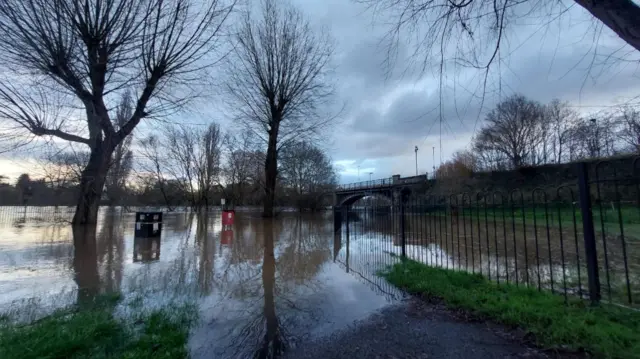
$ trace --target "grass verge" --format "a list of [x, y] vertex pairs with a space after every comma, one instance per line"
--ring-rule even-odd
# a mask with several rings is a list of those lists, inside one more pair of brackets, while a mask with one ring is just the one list
[[186, 346], [190, 326], [194, 322], [196, 310], [193, 306], [187, 305], [172, 306], [142, 313], [123, 319], [115, 317], [113, 313], [117, 298], [108, 298], [104, 300], [98, 300], [90, 307], [81, 309], [73, 308], [58, 311], [51, 315], [30, 324], [19, 324], [0, 322], [0, 358], [6, 359], [21, 358], [173, 358], [185, 358], [189, 355]]
[[597, 357], [618, 358], [640, 358], [640, 313], [622, 308], [606, 306], [591, 307], [582, 300], [572, 299], [565, 305], [564, 298], [547, 292], [504, 284], [497, 285], [480, 275], [434, 268], [414, 261], [408, 260], [394, 265], [382, 274], [389, 282], [412, 293], [440, 299], [449, 307], [467, 310], [479, 316], [496, 320], [505, 324], [517, 326], [533, 334], [538, 345], [551, 348], [560, 347], [572, 350], [586, 350]]

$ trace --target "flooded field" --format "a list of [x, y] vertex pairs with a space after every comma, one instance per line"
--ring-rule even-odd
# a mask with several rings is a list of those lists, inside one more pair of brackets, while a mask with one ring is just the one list
[[[194, 357], [241, 357], [274, 345], [294, 346], [306, 339], [324, 336], [341, 329], [402, 298], [402, 294], [377, 277], [373, 268], [368, 272], [348, 273], [341, 261], [334, 262], [334, 255], [343, 256], [339, 243], [335, 243], [331, 213], [304, 215], [284, 212], [277, 220], [264, 221], [257, 212], [238, 210], [234, 225], [223, 229], [220, 213], [164, 213], [162, 236], [158, 239], [134, 238], [134, 214], [115, 209], [102, 210], [98, 227], [74, 231], [64, 220], [65, 208], [55, 217], [50, 211], [39, 209], [0, 217], [0, 281], [0, 312], [16, 320], [32, 320], [71, 304], [87, 302], [99, 294], [122, 293], [125, 302], [138, 301], [145, 307], [154, 307], [177, 301], [195, 301], [199, 308], [200, 322], [191, 334], [190, 347]], [[354, 251], [352, 263], [359, 261]]]
[[[258, 211], [238, 210], [233, 226], [223, 227], [220, 212], [164, 212], [161, 238], [134, 238], [134, 213], [115, 208], [101, 210], [99, 225], [75, 230], [67, 223], [73, 213], [68, 209], [38, 209], [0, 214], [0, 314], [17, 321], [31, 321], [68, 305], [88, 303], [101, 294], [118, 293], [124, 298], [123, 303], [135, 302], [145, 309], [182, 301], [196, 303], [201, 318], [191, 333], [190, 350], [194, 357], [246, 357], [262, 351], [294, 347], [307, 340], [332, 334], [402, 299], [405, 295], [376, 274], [399, 260], [403, 252], [397, 218], [388, 213], [378, 214], [368, 211], [354, 211], [338, 231], [334, 233], [332, 213], [306, 214], [284, 212], [275, 220], [263, 220]], [[586, 296], [587, 277], [579, 231], [555, 227], [540, 227], [500, 220], [430, 215], [407, 214], [405, 224], [405, 252], [408, 257], [435, 266], [481, 273], [493, 279], [553, 290], [560, 294]], [[609, 285], [614, 300], [626, 297], [624, 267], [614, 238], [609, 241], [608, 271], [601, 267], [602, 298], [607, 298]], [[637, 291], [639, 278], [637, 241], [627, 247], [630, 284]], [[121, 304], [119, 311], [126, 313], [127, 307]]]
[[[588, 281], [582, 224], [568, 220], [558, 223], [552, 221], [514, 218], [475, 212], [456, 215], [444, 213], [406, 213], [404, 227], [405, 252], [408, 257], [430, 265], [482, 274], [498, 282], [507, 282], [550, 290], [565, 295], [588, 296]], [[607, 223], [595, 230], [599, 273], [603, 300], [626, 305], [636, 306], [640, 296], [640, 238], [634, 231], [626, 231], [623, 242], [620, 232], [607, 231]], [[386, 211], [378, 212], [374, 209], [355, 209], [350, 212], [350, 237], [351, 247], [355, 248], [362, 237], [370, 247], [366, 251], [374, 258], [381, 253], [401, 254], [402, 232], [399, 216], [393, 216]], [[372, 243], [369, 238], [376, 238]]]

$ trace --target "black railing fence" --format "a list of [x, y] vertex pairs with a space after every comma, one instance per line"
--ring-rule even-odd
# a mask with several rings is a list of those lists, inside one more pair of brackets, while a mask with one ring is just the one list
[[499, 284], [506, 283], [554, 292], [565, 297], [576, 296], [596, 302], [603, 300], [614, 303], [637, 307], [640, 300], [640, 170], [634, 170], [639, 161], [633, 161], [634, 171], [605, 170], [606, 162], [590, 168], [585, 164], [577, 164], [577, 179], [572, 183], [549, 189], [538, 188], [488, 192], [411, 196], [400, 203], [376, 207], [357, 206], [335, 209], [341, 220], [341, 230], [336, 232], [341, 238], [341, 249], [336, 256], [348, 268], [353, 268], [353, 257], [358, 255], [359, 270], [375, 273], [405, 257], [433, 266], [482, 274]]

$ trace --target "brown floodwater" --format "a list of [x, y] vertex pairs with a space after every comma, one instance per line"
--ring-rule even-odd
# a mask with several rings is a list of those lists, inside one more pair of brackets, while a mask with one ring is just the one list
[[72, 213], [66, 209], [37, 209], [3, 208], [0, 218], [0, 311], [15, 320], [32, 320], [67, 306], [91, 301], [100, 294], [117, 293], [122, 295], [124, 303], [139, 302], [144, 309], [182, 301], [196, 302], [201, 319], [191, 333], [190, 347], [193, 357], [243, 358], [268, 353], [276, 354], [310, 339], [334, 333], [401, 299], [404, 295], [375, 275], [383, 261], [376, 263], [353, 247], [348, 258], [342, 237], [334, 235], [332, 213], [304, 214], [284, 212], [275, 220], [263, 220], [258, 212], [239, 209], [233, 226], [223, 228], [219, 210], [203, 214], [188, 212], [164, 214], [162, 234], [158, 239], [134, 238], [134, 214], [117, 209], [102, 209], [98, 226], [74, 230], [67, 222]]

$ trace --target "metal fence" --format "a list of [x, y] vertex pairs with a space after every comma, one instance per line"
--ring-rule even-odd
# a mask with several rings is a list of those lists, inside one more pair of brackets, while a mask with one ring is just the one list
[[624, 168], [604, 162], [590, 167], [585, 164], [576, 164], [577, 178], [573, 183], [547, 189], [540, 188], [444, 195], [411, 196], [389, 206], [337, 208], [344, 224], [339, 234], [346, 237], [346, 246], [364, 253], [371, 271], [376, 271], [405, 257], [433, 266], [481, 274], [499, 284], [506, 283], [549, 291], [565, 296], [577, 296], [596, 302], [601, 300], [636, 307], [640, 297], [640, 175], [640, 161], [633, 161], [632, 168]]

